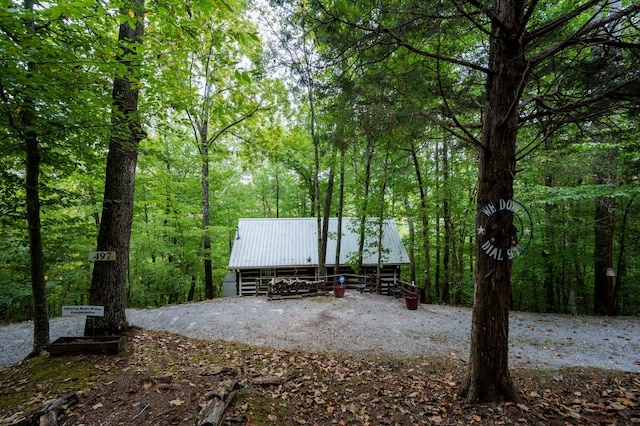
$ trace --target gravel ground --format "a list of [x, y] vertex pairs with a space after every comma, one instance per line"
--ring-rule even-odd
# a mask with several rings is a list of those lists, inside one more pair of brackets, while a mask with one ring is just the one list
[[[471, 323], [471, 309], [436, 305], [421, 305], [418, 310], [407, 310], [404, 301], [385, 296], [364, 294], [349, 289], [344, 298], [320, 297], [268, 301], [266, 297], [239, 297], [145, 310], [126, 310], [129, 323], [143, 328], [173, 332], [197, 339], [234, 341], [289, 350], [299, 349], [342, 353], [354, 355], [401, 356], [413, 357], [437, 355], [464, 360], [468, 360]], [[573, 366], [591, 366], [628, 371], [640, 372], [640, 317], [592, 317], [512, 312], [510, 316], [510, 365], [528, 365], [541, 368], [559, 368]], [[0, 327], [0, 341], [3, 347], [0, 356], [0, 367], [10, 366], [22, 360], [31, 350], [33, 331], [31, 322]], [[50, 320], [51, 342], [62, 336], [82, 336], [84, 317], [61, 317]]]

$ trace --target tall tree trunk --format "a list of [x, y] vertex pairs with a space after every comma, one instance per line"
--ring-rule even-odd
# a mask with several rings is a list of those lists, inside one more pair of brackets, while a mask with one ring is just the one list
[[614, 281], [612, 276], [607, 276], [607, 270], [613, 266], [613, 239], [614, 227], [613, 206], [614, 200], [609, 197], [598, 197], [595, 201], [595, 212], [594, 231], [595, 235], [594, 258], [594, 313], [597, 315], [615, 315]]
[[415, 250], [415, 228], [411, 208], [408, 197], [404, 196], [404, 202], [407, 219], [408, 228], [409, 236], [408, 249], [408, 253], [410, 264], [409, 266], [410, 270], [410, 277], [411, 283], [415, 284], [416, 280]]
[[187, 302], [192, 302], [194, 301], [197, 279], [195, 275], [191, 275], [191, 281], [187, 298]]
[[362, 183], [363, 187], [363, 202], [360, 219], [359, 232], [358, 259], [357, 267], [359, 272], [362, 270], [362, 266], [366, 233], [366, 222], [368, 206], [371, 178], [371, 168], [375, 152], [375, 144], [372, 138], [368, 138], [367, 151], [367, 158], [365, 172], [365, 178]]
[[279, 172], [279, 168], [278, 163], [276, 163], [275, 168], [276, 189], [276, 218], [280, 217], [279, 213], [280, 197], [280, 189]]
[[[435, 251], [436, 256], [435, 263], [435, 275], [434, 279], [435, 283], [435, 298], [437, 302], [442, 302], [441, 293], [441, 258], [442, 254], [440, 216], [440, 210], [437, 206], [435, 210], [436, 217], [435, 218], [435, 236], [436, 234]], [[434, 161], [435, 165], [435, 176], [439, 177], [435, 180], [435, 193], [440, 195], [440, 152], [439, 145], [436, 144], [434, 153], [435, 157]]]
[[144, 33], [143, 20], [144, 0], [131, 0], [120, 13], [129, 14], [131, 9], [135, 14], [135, 25], [133, 29], [127, 20], [120, 25], [118, 39], [121, 46], [121, 52], [117, 59], [127, 70], [125, 77], [114, 77], [112, 120], [113, 129], [111, 135], [107, 160], [104, 199], [97, 247], [98, 251], [116, 251], [116, 261], [95, 262], [93, 270], [89, 299], [91, 305], [104, 306], [104, 316], [92, 319], [88, 318], [85, 325], [85, 335], [102, 334], [107, 335], [120, 333], [128, 327], [125, 309], [126, 291], [129, 263], [129, 250], [133, 211], [135, 175], [139, 143], [144, 136], [138, 111], [138, 90], [129, 78], [135, 81], [139, 65], [133, 61], [140, 60], [132, 44], [141, 44]]
[[[26, 183], [25, 187], [26, 197], [26, 207], [30, 248], [30, 266], [33, 308], [34, 333], [33, 346], [33, 354], [37, 355], [43, 352], [49, 344], [49, 327], [48, 310], [44, 269], [45, 265], [41, 229], [39, 187], [40, 157], [38, 143], [38, 135], [33, 130], [27, 130], [25, 135], [26, 149]], [[23, 123], [27, 125], [31, 113], [24, 112], [23, 117]]]
[[412, 159], [414, 166], [420, 197], [420, 212], [423, 248], [425, 260], [424, 273], [424, 277], [421, 295], [421, 300], [425, 303], [429, 304], [432, 303], [430, 269], [430, 255], [429, 232], [428, 234], [429, 224], [427, 206], [427, 192], [424, 184], [415, 146], [411, 146], [411, 151]]
[[334, 274], [338, 274], [340, 266], [340, 259], [342, 236], [344, 196], [345, 161], [345, 144], [342, 140], [340, 143], [339, 176], [339, 186], [337, 214], [337, 221], [338, 219], [337, 228], [336, 245], [335, 258], [335, 267]]
[[209, 157], [207, 135], [207, 129], [206, 125], [200, 129], [200, 152], [202, 164], [201, 190], [202, 206], [202, 222], [203, 236], [202, 247], [204, 262], [204, 272], [205, 296], [208, 300], [215, 298], [212, 274], [211, 245], [210, 230], [209, 232], [210, 220], [209, 173]]
[[[544, 280], [544, 285], [546, 297], [546, 312], [555, 312], [554, 281], [554, 267], [550, 252], [544, 251], [543, 254], [543, 259], [545, 259], [546, 265], [546, 272]], [[550, 205], [546, 205], [545, 207], [546, 217], [552, 221], [555, 216], [552, 211], [557, 207]], [[545, 230], [548, 234], [546, 241], [548, 247], [554, 247], [554, 233], [549, 230]], [[554, 184], [553, 181], [553, 176], [547, 175], [545, 179], [545, 186], [552, 188]]]
[[327, 276], [326, 265], [326, 257], [329, 233], [329, 222], [335, 176], [334, 175], [334, 167], [332, 163], [330, 169], [323, 207], [322, 225], [321, 229], [322, 229], [319, 254], [321, 257], [318, 263], [323, 266], [319, 271], [320, 276], [317, 279], [323, 279]]
[[385, 206], [385, 198], [388, 176], [389, 144], [387, 144], [383, 167], [382, 186], [379, 196], [380, 196], [379, 205], [377, 231], [377, 242], [376, 246], [377, 250], [376, 275], [376, 292], [380, 294], [382, 285], [381, 278], [383, 255], [383, 242], [384, 228]]
[[624, 210], [620, 232], [620, 238], [618, 244], [619, 248], [618, 255], [617, 271], [615, 279], [614, 291], [615, 311], [617, 315], [624, 315], [624, 310], [623, 308], [624, 304], [620, 294], [627, 268], [626, 240], [629, 217], [636, 195], [633, 195], [625, 207]]
[[443, 198], [442, 197], [443, 207], [444, 237], [443, 258], [442, 290], [441, 295], [443, 303], [451, 304], [450, 293], [451, 259], [453, 233], [452, 231], [450, 205], [449, 171], [448, 152], [448, 140], [445, 138], [442, 151], [443, 177], [443, 182], [442, 186]]
[[[517, 1], [503, 1], [494, 4], [495, 17], [491, 30], [489, 44], [489, 71], [486, 84], [486, 97], [482, 133], [482, 147], [479, 158], [477, 212], [487, 203], [498, 198], [513, 199], [513, 183], [516, 172], [516, 140], [518, 124], [518, 105], [521, 87], [526, 79], [526, 68], [524, 48], [520, 28], [524, 23], [524, 3]], [[511, 300], [511, 262], [494, 260], [476, 245], [475, 294], [472, 317], [471, 343], [468, 375], [458, 393], [470, 401], [520, 400], [510, 375], [508, 367], [508, 348], [509, 308]], [[498, 231], [503, 235], [510, 235], [511, 222], [508, 218], [502, 222]]]
[[[30, 266], [33, 308], [34, 332], [32, 355], [38, 355], [46, 350], [50, 342], [49, 337], [49, 325], [44, 266], [45, 266], [41, 228], [39, 188], [40, 163], [41, 161], [38, 135], [36, 131], [34, 104], [32, 98], [26, 98], [21, 109], [21, 124], [24, 131], [23, 138], [25, 143], [26, 159], [25, 163], [26, 171], [25, 183], [26, 211], [30, 249]], [[36, 36], [35, 22], [30, 19], [25, 21], [25, 25], [30, 36]], [[32, 78], [37, 71], [36, 62], [31, 61], [27, 64], [28, 76]], [[25, 9], [33, 13], [34, 1], [30, 0], [24, 0]]]

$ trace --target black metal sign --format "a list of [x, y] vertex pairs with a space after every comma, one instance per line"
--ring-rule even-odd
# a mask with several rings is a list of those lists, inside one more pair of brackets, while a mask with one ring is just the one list
[[522, 255], [529, 245], [533, 235], [533, 224], [530, 214], [523, 205], [512, 199], [499, 198], [490, 201], [483, 206], [476, 218], [476, 234], [477, 242], [483, 252], [495, 261], [508, 262]]

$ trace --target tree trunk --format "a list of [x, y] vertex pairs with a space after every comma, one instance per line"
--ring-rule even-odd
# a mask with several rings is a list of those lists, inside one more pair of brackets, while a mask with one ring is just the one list
[[[407, 218], [408, 231], [409, 235], [408, 248], [408, 253], [410, 264], [409, 266], [410, 270], [410, 278], [411, 282], [415, 284], [416, 280], [415, 250], [415, 228], [411, 208], [408, 197], [405, 195], [403, 199], [404, 204]], [[425, 299], [421, 297], [422, 301]]]
[[90, 305], [104, 306], [104, 317], [88, 318], [85, 327], [85, 335], [108, 335], [120, 333], [128, 327], [125, 309], [126, 291], [129, 263], [129, 247], [133, 214], [134, 184], [139, 142], [144, 136], [138, 111], [138, 91], [127, 76], [136, 76], [139, 65], [133, 62], [137, 54], [132, 45], [141, 43], [144, 32], [143, 22], [144, 0], [133, 0], [121, 13], [128, 14], [132, 9], [135, 14], [135, 28], [126, 22], [120, 25], [118, 40], [122, 48], [117, 60], [127, 68], [126, 78], [114, 77], [112, 121], [113, 128], [110, 140], [107, 162], [104, 199], [97, 247], [98, 251], [114, 251], [116, 255], [115, 261], [95, 262], [94, 266], [89, 298]]
[[362, 270], [362, 266], [366, 233], [366, 221], [368, 206], [371, 178], [371, 168], [375, 152], [375, 144], [372, 138], [368, 138], [367, 151], [367, 159], [365, 167], [365, 177], [362, 183], [364, 192], [363, 195], [363, 204], [361, 207], [359, 231], [358, 255], [357, 270], [358, 274]]
[[382, 185], [379, 196], [380, 196], [379, 205], [377, 229], [377, 242], [376, 246], [377, 250], [376, 275], [376, 292], [380, 295], [382, 286], [381, 277], [383, 257], [383, 244], [382, 246], [384, 232], [385, 202], [384, 203], [387, 185], [388, 173], [389, 151], [390, 147], [387, 144], [383, 168]]
[[428, 232], [429, 226], [427, 204], [426, 200], [427, 194], [424, 184], [415, 146], [411, 146], [411, 151], [412, 159], [414, 166], [415, 172], [420, 195], [420, 213], [422, 233], [423, 249], [425, 260], [424, 273], [424, 277], [421, 295], [421, 300], [425, 303], [429, 304], [432, 303], [431, 292], [430, 263], [430, 255], [429, 234]]
[[334, 182], [335, 179], [334, 174], [333, 163], [330, 168], [330, 169], [323, 207], [321, 233], [321, 238], [319, 252], [320, 259], [319, 260], [319, 276], [317, 279], [323, 280], [327, 275], [326, 266], [326, 257], [329, 234], [329, 223], [332, 199]]
[[597, 315], [615, 315], [614, 283], [613, 277], [607, 275], [608, 268], [612, 268], [613, 262], [613, 236], [614, 228], [613, 207], [614, 199], [607, 197], [598, 197], [595, 201], [595, 220], [594, 228], [595, 236], [594, 259], [594, 313]]
[[[44, 269], [44, 257], [41, 230], [39, 189], [40, 158], [37, 133], [29, 129], [25, 134], [26, 148], [26, 204], [28, 228], [30, 247], [30, 264], [33, 306], [34, 333], [33, 346], [33, 354], [37, 355], [46, 350], [50, 342], [49, 333], [49, 327], [48, 310]], [[30, 113], [23, 113], [23, 123], [27, 125]]]
[[[25, 163], [26, 173], [25, 181], [26, 211], [30, 249], [30, 267], [33, 305], [34, 334], [32, 355], [37, 355], [46, 350], [50, 342], [49, 337], [49, 325], [45, 275], [44, 270], [44, 257], [41, 230], [39, 187], [40, 164], [39, 139], [35, 129], [35, 116], [33, 100], [27, 97], [21, 109], [21, 124], [24, 131], [23, 138], [25, 143], [26, 159]], [[36, 36], [35, 22], [31, 19], [24, 22], [30, 36]], [[30, 61], [27, 65], [29, 78], [37, 72], [36, 62]], [[33, 12], [34, 4], [33, 0], [25, 0], [24, 5], [26, 10]]]
[[215, 297], [213, 284], [212, 271], [211, 248], [211, 241], [209, 232], [210, 220], [209, 176], [209, 161], [207, 135], [207, 128], [206, 126], [200, 130], [200, 139], [201, 141], [200, 150], [202, 165], [201, 192], [202, 202], [202, 218], [203, 240], [204, 273], [205, 295], [206, 299], [212, 299]]
[[338, 195], [337, 220], [338, 220], [337, 227], [336, 245], [335, 258], [335, 265], [334, 274], [338, 274], [340, 269], [340, 258], [342, 238], [342, 228], [344, 200], [344, 189], [345, 167], [345, 143], [341, 141], [340, 146], [339, 175], [339, 188]]
[[[544, 284], [546, 299], [546, 312], [556, 312], [555, 306], [554, 287], [554, 265], [551, 257], [551, 253], [545, 250], [543, 253], [543, 258], [546, 264], [546, 272], [544, 280]], [[547, 246], [551, 248], [554, 247], [554, 234], [550, 229], [545, 230], [548, 234], [546, 240]], [[545, 206], [546, 217], [551, 221], [554, 217], [554, 211], [556, 207], [552, 205]], [[545, 186], [552, 188], [553, 186], [553, 176], [547, 175], [545, 179]]]
[[442, 197], [443, 208], [444, 236], [443, 259], [443, 268], [441, 292], [441, 300], [446, 304], [451, 304], [450, 290], [451, 262], [452, 243], [453, 235], [451, 222], [449, 177], [448, 146], [449, 141], [445, 138], [443, 143], [442, 156], [443, 173], [442, 177], [443, 181], [442, 185], [443, 199]]
[[620, 237], [618, 243], [618, 261], [617, 265], [614, 289], [615, 311], [617, 315], [624, 315], [624, 310], [623, 308], [624, 304], [620, 294], [627, 268], [626, 239], [628, 229], [629, 215], [631, 212], [631, 206], [632, 206], [637, 195], [633, 195], [625, 207], [624, 210], [620, 232]]
[[195, 291], [197, 280], [195, 275], [191, 275], [191, 281], [188, 294], [187, 301], [188, 302], [193, 302], [194, 300], [195, 295]]
[[[435, 298], [437, 302], [441, 302], [441, 258], [442, 252], [440, 219], [440, 211], [437, 205], [436, 207], [435, 212], [435, 233], [436, 237], [435, 246], [435, 274], [434, 278], [435, 286]], [[435, 182], [435, 193], [440, 195], [440, 152], [439, 145], [436, 144], [434, 153], [435, 157], [434, 159], [435, 167], [435, 176], [438, 176]]]
[[[496, 19], [492, 25], [490, 37], [489, 72], [486, 84], [486, 99], [478, 174], [478, 212], [490, 201], [498, 198], [512, 199], [515, 173], [519, 91], [525, 80], [525, 60], [524, 47], [518, 26], [523, 22], [523, 2], [497, 2], [494, 7]], [[504, 400], [519, 401], [508, 367], [509, 308], [511, 299], [511, 262], [494, 260], [476, 245], [475, 296], [473, 305], [469, 372], [458, 393], [469, 401], [493, 401]], [[512, 224], [508, 216], [497, 230], [503, 235], [508, 235]]]

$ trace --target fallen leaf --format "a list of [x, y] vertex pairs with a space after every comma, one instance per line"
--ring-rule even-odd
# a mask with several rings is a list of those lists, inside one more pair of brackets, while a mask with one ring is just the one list
[[175, 406], [179, 406], [183, 404], [185, 402], [179, 399], [174, 399], [169, 402], [170, 405]]
[[103, 404], [102, 403], [98, 403], [92, 406], [93, 411], [94, 410], [98, 409], [103, 407]]
[[638, 406], [638, 403], [626, 398], [618, 398], [617, 400], [619, 403], [629, 407], [634, 407]]
[[626, 410], [627, 407], [624, 405], [616, 403], [610, 403], [609, 406], [606, 407], [607, 411], [619, 411]]

